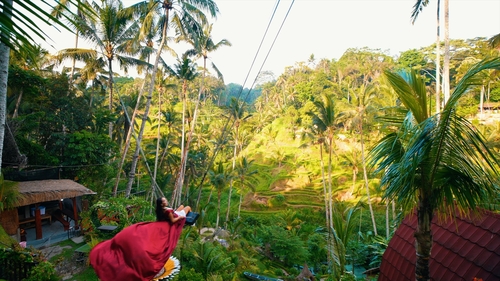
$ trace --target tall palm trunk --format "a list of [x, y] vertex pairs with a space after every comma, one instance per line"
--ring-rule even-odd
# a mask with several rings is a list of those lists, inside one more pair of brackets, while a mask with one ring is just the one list
[[216, 226], [215, 228], [216, 230], [219, 229], [219, 221], [220, 215], [221, 199], [221, 191], [219, 188], [218, 193], [218, 202], [217, 211]]
[[[110, 112], [111, 113], [113, 109], [113, 83], [114, 85], [113, 77], [112, 62], [112, 58], [108, 58], [109, 74], [109, 78], [108, 85], [109, 89], [108, 108]], [[113, 131], [113, 123], [114, 122], [110, 121], [108, 131], [109, 129], [109, 135], [110, 139], [112, 139]]]
[[158, 120], [157, 139], [155, 155], [153, 178], [151, 189], [153, 190], [154, 189], [157, 175], [158, 165], [159, 155], [159, 151], [161, 135], [161, 121], [162, 117], [161, 110], [161, 91], [159, 91], [159, 96], [158, 115]]
[[445, 12], [444, 10], [445, 23], [444, 50], [443, 76], [444, 96], [444, 103], [446, 103], [450, 97], [450, 49], [449, 26], [449, 0], [444, 0], [444, 6]]
[[[363, 124], [362, 120], [363, 116], [361, 115], [360, 130], [360, 138], [362, 159], [363, 171], [364, 178], [367, 195], [367, 200], [371, 216], [372, 223], [375, 236], [376, 235], [378, 235], [377, 230], [374, 213], [371, 201], [370, 194], [368, 179], [367, 174], [366, 161], [364, 152], [364, 148], [363, 127], [362, 123]], [[362, 115], [364, 111], [361, 112]]]
[[125, 160], [127, 154], [130, 147], [131, 137], [132, 137], [132, 133], [135, 127], [135, 120], [143, 93], [148, 73], [148, 71], [147, 70], [144, 79], [144, 81], [139, 92], [134, 110], [132, 114], [132, 116], [129, 121], [130, 125], [126, 133], [126, 136], [123, 151], [121, 154], [121, 157], [118, 169], [117, 170], [116, 180], [115, 185], [113, 190], [113, 194], [116, 198], [117, 194], [117, 191], [120, 180], [122, 170]]
[[[0, 42], [0, 175], [2, 174], [1, 169], [3, 150], [4, 137], [6, 120], [7, 100], [7, 88], [8, 74], [10, 54], [10, 48], [6, 45]], [[13, 4], [13, 0], [4, 0], [3, 10], [2, 12], [6, 18], [10, 19], [12, 16], [12, 12], [11, 8]], [[7, 40], [8, 36], [4, 33], [0, 33], [3, 38], [1, 39]]]
[[436, 50], [436, 69], [435, 74], [436, 86], [435, 90], [436, 94], [435, 98], [436, 102], [436, 113], [440, 112], [441, 110], [441, 105], [440, 96], [441, 92], [440, 61], [440, 54], [441, 50], [440, 43], [440, 0], [438, 0], [437, 3], [437, 29]]
[[[69, 82], [70, 88], [73, 83], [73, 79], [75, 70], [76, 61], [76, 57], [73, 57], [72, 60], [71, 72], [70, 73]], [[76, 30], [75, 35], [75, 49], [79, 48], [78, 47], [79, 36], [79, 32], [80, 31]]]
[[[189, 134], [184, 148], [184, 120], [183, 123], [183, 138], [181, 152], [182, 150], [181, 166], [179, 174], [176, 181], [174, 192], [174, 198], [173, 202], [181, 205], [181, 197], [185, 174], [188, 153], [192, 139], [193, 133], [195, 129], [202, 94], [204, 92], [204, 88], [205, 70], [204, 70], [200, 88], [198, 92], [198, 96], [196, 101], [192, 119]], [[206, 58], [204, 61], [204, 69], [206, 69]], [[186, 91], [187, 85], [185, 83], [185, 89], [183, 85], [183, 91]], [[185, 108], [183, 106], [183, 121], [184, 119], [184, 112]]]
[[431, 223], [433, 216], [432, 208], [429, 203], [428, 195], [420, 195], [419, 203], [417, 211], [417, 220], [418, 218], [417, 229], [414, 234], [416, 241], [416, 261], [415, 276], [417, 281], [426, 281], [430, 280], [430, 276], [429, 263], [431, 252], [432, 244]]
[[166, 37], [168, 22], [169, 14], [169, 10], [165, 8], [165, 23], [162, 28], [162, 39], [157, 52], [156, 55], [154, 67], [151, 76], [151, 82], [149, 88], [145, 110], [142, 120], [140, 130], [136, 142], [136, 148], [134, 154], [132, 158], [131, 169], [129, 174], [129, 178], [126, 189], [126, 197], [130, 196], [131, 191], [135, 176], [135, 173], [137, 166], [142, 138], [144, 131], [145, 126], [148, 116], [153, 92], [155, 83], [156, 75], [158, 70], [158, 66], [162, 50], [164, 46], [166, 41]]
[[325, 213], [326, 225], [327, 229], [330, 229], [330, 219], [329, 221], [330, 214], [328, 204], [327, 193], [325, 177], [325, 171], [323, 152], [323, 142], [320, 142], [319, 147], [320, 145], [320, 162], [323, 186], [324, 199], [325, 207]]
[[[320, 142], [320, 163], [322, 176], [323, 188], [324, 197], [325, 209], [325, 216], [326, 226], [328, 230], [328, 250], [331, 254], [333, 252], [332, 245], [333, 244], [329, 242], [333, 238], [330, 229], [331, 231], [332, 224], [330, 223], [331, 213], [329, 206], [329, 203], [327, 190], [326, 186], [325, 169], [323, 153], [323, 142]], [[332, 264], [332, 259], [330, 254], [328, 254], [327, 257], [329, 267], [331, 268]], [[330, 199], [331, 201], [331, 197], [330, 195]]]
[[329, 225], [333, 227], [333, 216], [332, 187], [332, 162], [333, 140], [333, 136], [329, 136], [329, 150], [328, 171], [328, 195], [329, 207], [328, 211], [329, 215]]
[[[231, 200], [233, 185], [233, 180], [231, 177], [230, 182], [228, 200], [228, 205], [226, 215], [225, 227], [227, 228], [227, 226], [229, 219], [230, 210], [231, 204]], [[233, 152], [232, 171], [234, 172], [236, 164], [237, 149], [238, 145], [238, 137], [236, 136], [235, 141], [235, 146]], [[237, 136], [238, 132], [238, 125], [236, 128], [236, 134]]]
[[182, 121], [181, 144], [181, 163], [178, 174], [175, 184], [174, 190], [171, 201], [174, 206], [180, 205], [181, 201], [182, 188], [184, 181], [185, 169], [187, 161], [188, 152], [186, 148], [185, 138], [186, 132], [186, 112], [187, 104], [186, 106], [187, 100], [187, 80], [184, 79], [182, 89], [182, 98], [183, 102], [182, 115]]

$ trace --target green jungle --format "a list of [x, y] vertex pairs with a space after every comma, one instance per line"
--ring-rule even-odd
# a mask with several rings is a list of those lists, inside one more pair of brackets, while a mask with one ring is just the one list
[[[17, 173], [57, 168], [58, 178], [71, 179], [97, 193], [83, 197], [89, 202], [89, 209], [81, 213], [81, 234], [90, 248], [114, 235], [131, 224], [155, 220], [154, 201], [164, 195], [174, 206], [189, 205], [200, 215], [194, 226], [185, 226], [173, 254], [180, 262], [182, 268], [170, 280], [247, 280], [244, 271], [283, 280], [375, 280], [385, 249], [402, 219], [418, 207], [430, 213], [450, 214], [450, 205], [468, 212], [478, 207], [498, 212], [500, 196], [498, 188], [500, 148], [500, 56], [497, 39], [481, 38], [449, 41], [449, 91], [442, 91], [435, 78], [436, 68], [443, 65], [443, 55], [436, 61], [436, 44], [406, 51], [395, 57], [381, 50], [366, 48], [347, 49], [339, 59], [310, 59], [288, 67], [277, 78], [271, 73], [261, 73], [254, 88], [224, 83], [216, 68], [206, 66], [209, 53], [231, 47], [228, 40], [213, 42], [204, 12], [211, 15], [214, 10], [201, 4], [189, 11], [184, 4], [191, 1], [160, 1], [158, 7], [123, 8], [118, 1], [107, 0], [84, 7], [83, 13], [75, 14], [62, 2], [52, 10], [52, 17], [66, 19], [76, 34], [95, 43], [95, 49], [68, 49], [52, 54], [39, 46], [18, 39], [23, 35], [11, 30], [20, 45], [10, 44], [6, 98], [0, 210], [12, 209], [20, 195], [9, 176]], [[68, 240], [60, 243], [70, 248], [52, 259], [45, 259], [38, 248], [21, 249], [7, 234], [2, 233], [1, 246], [22, 253], [17, 259], [36, 261], [28, 280], [85, 280], [98, 280], [93, 268], [85, 262], [78, 270], [64, 273], [64, 263], [75, 258], [74, 250], [82, 245]], [[191, 48], [177, 57], [176, 64], [168, 65], [160, 57], [167, 41], [156, 44], [167, 36], [189, 43]], [[114, 62], [125, 68], [136, 67], [141, 77], [120, 76], [111, 68]], [[113, 233], [102, 233], [95, 229], [101, 225], [117, 225]], [[161, 33], [164, 16], [171, 21], [172, 31]], [[162, 2], [180, 6], [176, 9], [160, 6]], [[76, 61], [80, 66], [67, 66]]]

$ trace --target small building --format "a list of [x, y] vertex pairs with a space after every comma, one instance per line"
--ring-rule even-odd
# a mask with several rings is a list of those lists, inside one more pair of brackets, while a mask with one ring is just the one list
[[[475, 280], [490, 281], [500, 281], [500, 215], [484, 210], [477, 214], [466, 216], [458, 214], [453, 218], [446, 219], [434, 217], [431, 228], [433, 239], [430, 262], [430, 274], [431, 280], [439, 281], [446, 280], [458, 281], [462, 280], [471, 281]], [[404, 219], [391, 240], [383, 256], [378, 281], [396, 281], [415, 280], [415, 273], [416, 255], [414, 234], [417, 226], [417, 215], [409, 215]]]
[[[66, 216], [66, 220], [71, 218], [75, 220], [75, 227], [78, 227], [78, 213], [77, 198], [86, 195], [96, 194], [95, 192], [72, 180], [64, 179], [58, 180], [39, 180], [18, 182], [17, 185], [20, 197], [14, 208], [0, 212], [0, 223], [8, 235], [17, 235], [24, 224], [34, 225], [36, 229], [36, 235], [37, 239], [42, 239], [42, 222], [46, 220], [50, 224], [54, 218], [60, 220], [64, 225], [64, 221], [60, 219]], [[65, 204], [71, 206], [72, 210], [64, 206], [64, 202], [69, 200], [71, 204]]]

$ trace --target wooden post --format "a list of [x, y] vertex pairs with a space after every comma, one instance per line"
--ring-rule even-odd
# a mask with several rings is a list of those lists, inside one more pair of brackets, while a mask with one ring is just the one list
[[42, 232], [41, 215], [39, 207], [38, 209], [38, 204], [36, 204], [35, 207], [35, 221], [36, 235], [36, 239], [42, 239]]
[[72, 199], [73, 207], [74, 223], [74, 229], [77, 230], [79, 229], [78, 222], [78, 217], [77, 206], [76, 197], [73, 197]]

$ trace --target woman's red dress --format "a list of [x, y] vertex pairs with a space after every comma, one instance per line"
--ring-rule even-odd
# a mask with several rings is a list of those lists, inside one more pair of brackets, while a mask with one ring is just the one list
[[176, 246], [184, 225], [186, 219], [181, 219], [174, 223], [163, 221], [137, 223], [125, 228], [113, 237], [112, 239], [101, 242], [92, 249], [89, 256], [90, 262], [101, 281], [114, 281], [119, 280], [136, 281], [134, 280], [148, 281], [152, 280], [165, 264], [174, 250]]

